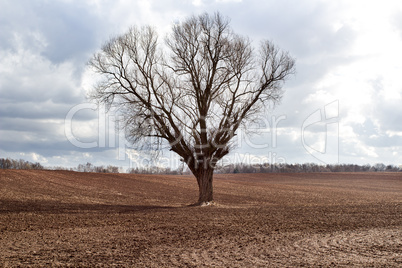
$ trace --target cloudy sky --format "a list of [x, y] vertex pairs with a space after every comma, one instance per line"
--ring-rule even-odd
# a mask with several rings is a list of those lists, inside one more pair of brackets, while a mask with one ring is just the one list
[[[69, 0], [0, 0], [0, 157], [38, 161], [47, 166], [74, 167], [81, 163], [91, 162], [96, 165], [112, 164], [126, 168], [143, 159], [143, 154], [130, 149], [116, 128], [118, 116], [112, 112], [106, 115], [93, 109], [94, 105], [87, 102], [86, 95], [93, 84], [93, 75], [86, 65], [89, 59], [110, 37], [123, 32], [133, 25], [155, 25], [162, 37], [169, 32], [171, 26], [190, 15], [218, 11], [230, 18], [233, 31], [248, 36], [257, 44], [261, 39], [270, 39], [297, 59], [297, 74], [284, 85], [285, 93], [281, 104], [260, 118], [259, 134], [249, 137], [239, 132], [238, 147], [226, 160], [257, 163], [261, 162], [314, 163], [402, 164], [402, 1], [349, 0], [341, 1], [291, 0], [278, 1], [242, 0], [147, 1]], [[160, 164], [168, 165], [173, 157], [166, 152], [160, 156]]]

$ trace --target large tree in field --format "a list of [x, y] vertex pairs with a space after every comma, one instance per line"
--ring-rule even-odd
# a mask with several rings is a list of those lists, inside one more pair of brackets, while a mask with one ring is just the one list
[[230, 152], [232, 145], [232, 141], [241, 124], [254, 119], [263, 111], [265, 106], [279, 101], [283, 93], [282, 88], [283, 83], [294, 71], [295, 60], [286, 52], [281, 51], [271, 41], [262, 41], [259, 48], [255, 50], [249, 39], [234, 33], [229, 25], [229, 21], [217, 13], [213, 15], [206, 14], [190, 17], [181, 23], [173, 26], [172, 32], [160, 43], [156, 32], [152, 27], [132, 28], [126, 33], [110, 40], [92, 58], [89, 63], [102, 78], [95, 88], [93, 96], [101, 103], [109, 105], [117, 105], [123, 108], [128, 132], [134, 143], [151, 136], [160, 144], [165, 144], [186, 163], [198, 182], [199, 190], [198, 204], [213, 201], [213, 175], [217, 162]]

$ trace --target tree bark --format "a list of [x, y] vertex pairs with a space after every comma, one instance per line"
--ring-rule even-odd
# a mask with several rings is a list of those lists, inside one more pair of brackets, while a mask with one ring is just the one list
[[211, 168], [200, 168], [198, 171], [196, 176], [199, 188], [199, 194], [198, 205], [209, 202], [213, 201], [213, 171], [215, 171]]

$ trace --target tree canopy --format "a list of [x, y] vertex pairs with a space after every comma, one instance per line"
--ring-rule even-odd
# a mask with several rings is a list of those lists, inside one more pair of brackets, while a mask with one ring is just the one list
[[263, 111], [266, 105], [277, 103], [283, 95], [282, 87], [284, 82], [295, 70], [295, 61], [288, 53], [281, 50], [270, 41], [261, 41], [259, 48], [254, 49], [249, 39], [235, 33], [229, 26], [229, 20], [218, 13], [213, 15], [205, 14], [190, 17], [181, 23], [173, 26], [170, 34], [160, 43], [156, 29], [150, 26], [132, 27], [124, 34], [111, 39], [92, 58], [89, 63], [103, 78], [95, 87], [93, 97], [103, 104], [121, 106], [126, 119], [125, 124], [133, 143], [147, 137], [153, 137], [158, 145], [165, 144], [183, 159], [197, 179], [200, 191], [199, 203], [213, 201], [212, 184], [213, 172], [217, 162], [231, 151], [233, 137], [243, 123], [253, 120]]

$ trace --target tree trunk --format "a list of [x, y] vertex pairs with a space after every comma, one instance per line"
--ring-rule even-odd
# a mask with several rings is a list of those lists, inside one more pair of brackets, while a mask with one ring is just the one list
[[199, 188], [199, 199], [197, 204], [201, 205], [202, 204], [204, 203], [213, 201], [213, 169], [211, 168], [203, 169], [205, 168], [200, 168], [197, 173], [196, 176]]

